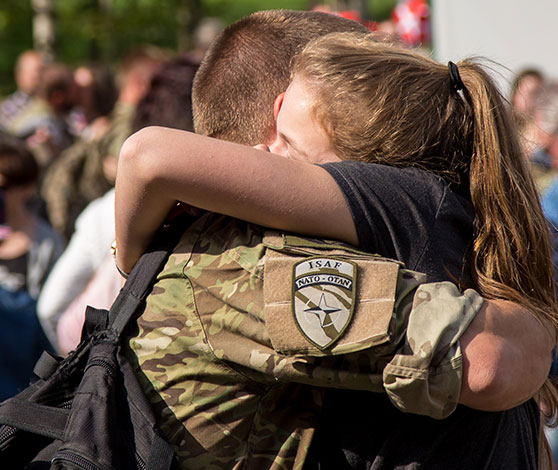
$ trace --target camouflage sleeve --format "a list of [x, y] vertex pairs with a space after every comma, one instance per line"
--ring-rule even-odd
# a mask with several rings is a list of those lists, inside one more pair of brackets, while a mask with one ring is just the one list
[[[426, 276], [402, 268], [398, 263], [376, 257], [350, 255], [355, 268], [342, 266], [347, 254], [340, 253], [295, 259], [290, 254], [268, 251], [266, 255], [266, 274], [264, 278], [265, 320], [273, 349], [283, 357], [283, 374], [304, 370], [305, 376], [292, 379], [330, 387], [362, 389], [387, 392], [392, 402], [402, 411], [442, 418], [447, 416], [456, 408], [461, 386], [462, 364], [459, 340], [482, 304], [482, 297], [470, 289], [462, 294], [453, 283], [423, 284]], [[341, 283], [337, 276], [353, 281]], [[290, 299], [284, 293], [289, 291]]]
[[402, 411], [426, 415], [440, 419], [446, 417], [454, 411], [459, 399], [462, 375], [462, 358], [459, 339], [471, 322], [482, 305], [483, 299], [476, 291], [468, 290], [462, 294], [454, 284], [447, 282], [421, 285], [415, 293], [412, 309], [409, 316], [404, 343], [384, 369], [383, 374], [384, 387], [391, 401]]
[[[343, 268], [339, 266], [337, 274], [331, 268], [305, 269], [309, 265], [334, 266], [340, 255], [306, 258], [302, 261], [295, 261], [293, 275], [286, 275], [283, 264], [293, 266], [293, 258], [282, 253], [266, 253], [266, 265], [270, 268], [264, 281], [265, 321], [273, 348], [283, 359], [282, 376], [304, 369], [305, 377], [289, 377], [293, 380], [331, 387], [387, 392], [394, 405], [402, 411], [439, 418], [447, 417], [456, 408], [461, 387], [462, 361], [459, 340], [482, 304], [482, 297], [471, 289], [462, 294], [453, 283], [420, 284], [426, 279], [424, 275], [401, 268], [397, 263], [376, 258], [352, 258], [357, 267], [353, 273], [355, 292], [352, 302], [347, 301], [353, 310], [352, 316], [346, 315], [346, 324], [336, 326], [335, 321], [341, 314], [343, 306], [336, 301], [340, 282], [331, 282], [335, 275], [342, 275]], [[284, 302], [284, 291], [289, 289], [288, 282], [292, 283], [291, 302]]]
[[[143, 371], [153, 386], [166, 395], [171, 383], [193, 384], [214, 372], [221, 377], [228, 376], [227, 383], [243, 384], [251, 389], [268, 389], [287, 383], [388, 393], [393, 403], [403, 411], [442, 417], [452, 411], [458, 399], [461, 379], [461, 358], [458, 340], [483, 301], [472, 291], [462, 294], [451, 284], [424, 285], [425, 275], [402, 269], [399, 263], [367, 254], [334, 247], [290, 246], [265, 236], [265, 244], [257, 230], [222, 222], [200, 227], [199, 234], [187, 233], [168, 262], [148, 300], [146, 310], [139, 321], [140, 331], [131, 343]], [[180, 393], [171, 391], [185, 401], [183, 385]]]
[[458, 398], [461, 376], [460, 336], [483, 302], [472, 290], [462, 294], [450, 283], [424, 284], [425, 276], [401, 268], [401, 264], [326, 242], [304, 239], [288, 244], [285, 236], [265, 237], [258, 227], [213, 214], [205, 214], [186, 231], [156, 282], [129, 342], [129, 357], [137, 366], [137, 375], [157, 415], [162, 431], [174, 446], [183, 468], [303, 468], [306, 452], [321, 409], [325, 387], [330, 387], [388, 393], [393, 403], [403, 411], [442, 417], [452, 411]]

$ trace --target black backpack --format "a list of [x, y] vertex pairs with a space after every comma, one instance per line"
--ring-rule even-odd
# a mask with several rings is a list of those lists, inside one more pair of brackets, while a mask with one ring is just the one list
[[138, 262], [109, 312], [88, 307], [80, 345], [64, 360], [45, 351], [36, 364], [32, 384], [20, 393], [0, 404], [0, 469], [111, 470], [166, 470], [178, 468], [173, 449], [161, 436], [156, 428], [154, 415], [133, 370], [133, 366], [125, 357], [120, 344], [123, 331], [143, 309], [145, 299], [151, 290], [156, 275], [162, 268], [185, 227], [178, 222], [158, 236], [157, 242]]

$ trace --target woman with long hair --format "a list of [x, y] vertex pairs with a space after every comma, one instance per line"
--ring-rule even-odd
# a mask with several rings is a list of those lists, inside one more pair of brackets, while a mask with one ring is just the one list
[[[375, 42], [369, 35], [343, 33], [326, 36], [309, 44], [297, 58], [289, 90], [276, 101], [277, 137], [270, 150], [288, 158], [192, 134], [160, 128], [143, 130], [128, 140], [121, 153], [117, 184], [117, 222], [118, 262], [124, 270], [131, 268], [177, 199], [198, 208], [215, 211], [270, 227], [343, 240], [363, 249], [402, 260], [409, 268], [426, 271], [432, 281], [450, 277], [464, 286], [475, 286], [486, 298], [511, 300], [528, 308], [556, 342], [557, 323], [552, 262], [547, 227], [511, 116], [495, 85], [481, 66], [470, 60], [442, 65], [418, 52]], [[547, 381], [541, 390], [552, 411], [553, 387]], [[528, 400], [529, 393], [513, 403], [502, 403], [502, 410]]]

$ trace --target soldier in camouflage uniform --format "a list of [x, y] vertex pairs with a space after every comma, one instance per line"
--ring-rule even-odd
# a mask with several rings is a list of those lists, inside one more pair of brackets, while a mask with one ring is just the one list
[[[182, 468], [302, 468], [320, 411], [324, 386], [388, 393], [395, 406], [405, 411], [441, 418], [448, 415], [457, 405], [461, 384], [462, 362], [458, 339], [474, 317], [483, 301], [473, 290], [461, 295], [451, 283], [418, 286], [424, 281], [423, 275], [402, 269], [400, 264], [355, 250], [346, 245], [269, 232], [251, 224], [207, 212], [188, 228], [159, 276], [138, 324], [138, 330], [129, 340], [130, 354], [137, 362], [138, 374], [159, 418], [159, 425], [175, 448]], [[303, 18], [307, 34], [313, 37], [335, 30], [356, 29], [359, 25], [334, 17], [300, 11], [296, 14], [261, 16], [263, 22], [287, 23]], [[257, 137], [240, 122], [228, 122], [223, 118], [213, 120], [221, 129], [204, 129], [205, 133], [236, 141], [258, 142], [271, 136], [263, 117]], [[198, 87], [198, 118], [211, 121], [210, 104]], [[299, 47], [312, 38], [299, 36], [295, 42]], [[278, 87], [287, 87], [287, 73]], [[333, 22], [328, 32], [323, 19]]]
[[93, 140], [81, 139], [61, 154], [60, 158], [50, 166], [45, 176], [41, 189], [41, 194], [46, 202], [49, 219], [54, 227], [69, 240], [75, 229], [74, 225], [77, 218], [88, 203], [101, 196], [113, 187], [113, 181], [107, 180], [103, 167], [103, 161], [107, 158], [117, 155], [122, 144], [131, 132], [131, 119], [133, 115], [134, 107], [119, 103], [111, 114], [110, 127], [102, 137]]
[[166, 54], [154, 47], [133, 49], [123, 60], [119, 78], [120, 89], [118, 99], [109, 117], [109, 125], [107, 131], [102, 135], [90, 140], [82, 138], [64, 152], [60, 156], [48, 169], [41, 187], [41, 195], [46, 203], [48, 216], [54, 228], [69, 239], [74, 231], [75, 220], [88, 203], [103, 195], [114, 186], [115, 169], [117, 156], [124, 141], [131, 133], [135, 107], [146, 93], [152, 75], [157, 68], [166, 58]]
[[461, 385], [461, 353], [458, 340], [482, 304], [482, 298], [472, 290], [462, 295], [452, 283], [423, 284], [424, 275], [403, 269], [398, 263], [355, 250], [347, 245], [272, 232], [228, 217], [206, 213], [186, 231], [160, 275], [139, 322], [139, 332], [130, 339], [130, 348], [135, 354], [144, 387], [157, 412], [162, 430], [175, 448], [182, 468], [302, 468], [320, 410], [324, 386], [387, 393], [400, 410], [443, 418], [456, 407]]

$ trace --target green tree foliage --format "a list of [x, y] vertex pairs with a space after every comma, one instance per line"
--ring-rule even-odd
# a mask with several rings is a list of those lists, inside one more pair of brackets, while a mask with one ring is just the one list
[[397, 5], [397, 0], [368, 0], [367, 5], [369, 14], [373, 20], [378, 21], [383, 21], [389, 19], [393, 8]]
[[[318, 2], [306, 0], [78, 0], [52, 0], [55, 12], [56, 32], [55, 54], [57, 59], [72, 65], [94, 61], [101, 61], [112, 64], [127, 51], [136, 45], [150, 43], [175, 51], [185, 48], [187, 40], [197, 21], [204, 16], [220, 17], [226, 25], [257, 10], [278, 8], [293, 9], [305, 9]], [[18, 53], [33, 46], [32, 28], [33, 12], [30, 0], [0, 0], [0, 39], [2, 46], [0, 57], [0, 97], [14, 90], [13, 66]], [[375, 20], [386, 19], [397, 0], [367, 0], [367, 13]], [[333, 4], [333, 0], [320, 3]]]
[[58, 37], [56, 51], [59, 58], [73, 63], [85, 60], [96, 60], [113, 61], [135, 45], [148, 43], [171, 49], [177, 49], [177, 32], [179, 12], [185, 9], [192, 10], [199, 10], [199, 1], [169, 0], [114, 0], [102, 2], [98, 0], [56, 0]]
[[13, 75], [13, 65], [18, 55], [21, 51], [32, 47], [33, 43], [32, 32], [32, 11], [30, 2], [18, 0], [2, 0], [0, 3], [0, 42], [1, 46], [0, 61], [0, 96], [13, 90], [14, 86]]
[[276, 9], [284, 9], [303, 10], [307, 8], [310, 2], [307, 0], [238, 0], [234, 1], [226, 0], [203, 0], [203, 13], [207, 16], [213, 16], [222, 18], [225, 24], [229, 24], [244, 16], [259, 10]]
[[[178, 50], [179, 28], [191, 28], [202, 13], [200, 7], [201, 0], [53, 0], [55, 15], [56, 31], [55, 55], [57, 60], [73, 65], [95, 61], [101, 61], [111, 64], [115, 62], [127, 51], [140, 44], [153, 44], [173, 50]], [[14, 90], [13, 68], [17, 55], [24, 50], [33, 47], [32, 27], [33, 13], [30, 0], [1, 0], [0, 5], [0, 39], [2, 43], [2, 54], [0, 54], [0, 97]]]

